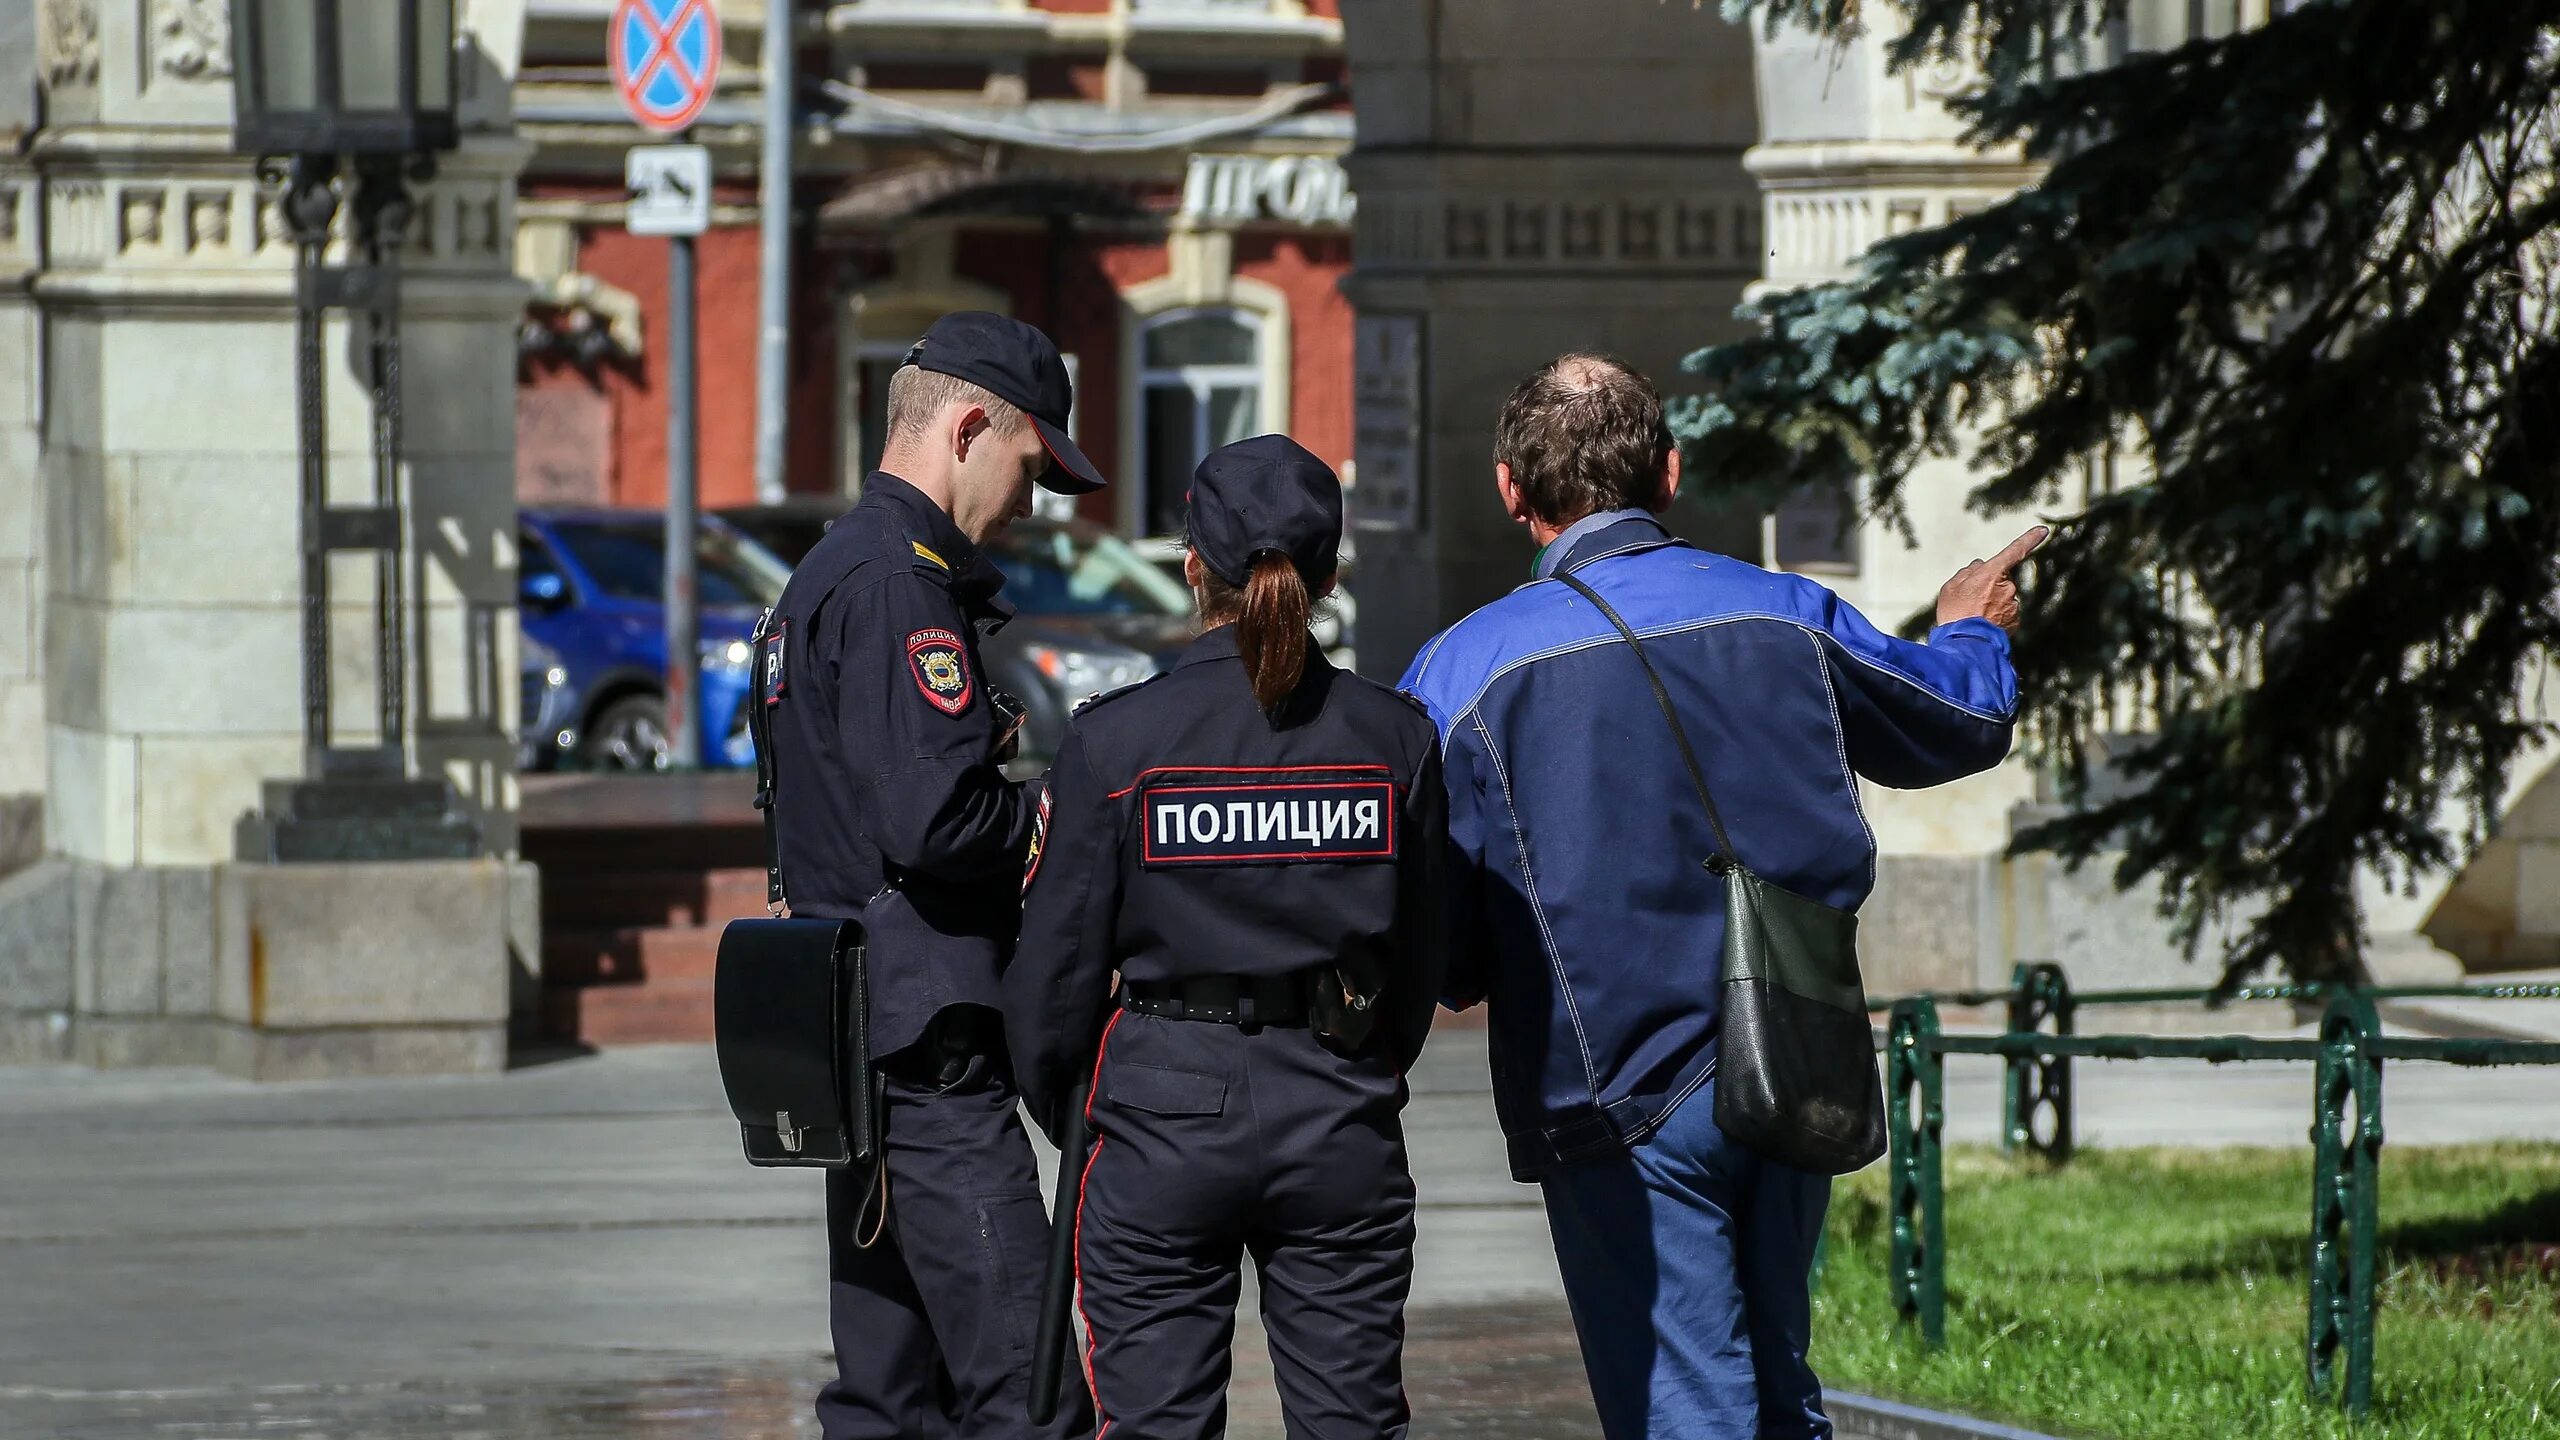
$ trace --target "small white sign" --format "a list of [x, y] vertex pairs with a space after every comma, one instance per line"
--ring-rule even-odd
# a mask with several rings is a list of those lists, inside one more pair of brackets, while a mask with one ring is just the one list
[[626, 155], [626, 183], [631, 193], [626, 222], [630, 234], [645, 236], [699, 236], [708, 226], [712, 195], [710, 154], [704, 146], [686, 144], [633, 147]]

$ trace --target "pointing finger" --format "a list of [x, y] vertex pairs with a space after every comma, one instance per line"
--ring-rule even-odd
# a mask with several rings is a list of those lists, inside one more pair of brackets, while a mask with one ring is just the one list
[[1996, 555], [1991, 563], [2004, 573], [2015, 568], [2048, 539], [2051, 532], [2048, 526], [2039, 525], [2030, 528]]

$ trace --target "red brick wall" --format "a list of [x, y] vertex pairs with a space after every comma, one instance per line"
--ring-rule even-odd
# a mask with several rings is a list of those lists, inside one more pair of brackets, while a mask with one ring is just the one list
[[[587, 408], [574, 394], [538, 398], [572, 386], [598, 389], [610, 406], [611, 455], [600, 462], [606, 502], [629, 505], [660, 506], [666, 497], [669, 240], [631, 236], [617, 226], [594, 226], [581, 231], [579, 270], [635, 295], [642, 306], [643, 356], [639, 365], [606, 365], [592, 378], [565, 364], [542, 363], [520, 379], [530, 408], [563, 417]], [[753, 226], [714, 228], [696, 240], [698, 483], [703, 506], [709, 507], [753, 501], [760, 237]], [[790, 429], [786, 444], [786, 484], [794, 492], [837, 489], [834, 395], [834, 307], [810, 277], [804, 254], [796, 279]], [[548, 448], [553, 470], [567, 469], [571, 457], [557, 453], [570, 427], [550, 422], [534, 435], [520, 419], [519, 440]], [[541, 490], [544, 477], [521, 473], [519, 490], [530, 499]]]
[[[1121, 424], [1121, 291], [1169, 272], [1165, 246], [1159, 241], [1074, 238], [1061, 270], [1057, 314], [1050, 313], [1046, 291], [1045, 235], [1025, 230], [963, 232], [954, 253], [957, 274], [1008, 292], [1015, 316], [1044, 329], [1079, 361], [1079, 430], [1081, 447], [1114, 482], [1125, 479]], [[1235, 238], [1236, 273], [1281, 289], [1290, 302], [1293, 357], [1289, 433], [1321, 458], [1337, 466], [1352, 457], [1351, 375], [1352, 311], [1336, 286], [1351, 262], [1349, 237], [1244, 231]], [[1106, 494], [1085, 499], [1082, 513], [1107, 523], [1117, 514], [1113, 498]]]
[[[1163, 275], [1170, 269], [1164, 245], [1158, 240], [1102, 240], [1073, 236], [1060, 270], [1060, 295], [1053, 315], [1047, 298], [1046, 237], [1036, 231], [965, 231], [957, 240], [954, 269], [960, 276], [1007, 291], [1016, 317], [1047, 330], [1063, 351], [1078, 356], [1078, 429], [1080, 445], [1109, 480], [1120, 478], [1120, 291]], [[1113, 497], [1107, 492], [1080, 501], [1081, 513], [1106, 523], [1115, 518]]]
[[[617, 228], [597, 226], [583, 235], [580, 269], [637, 296], [643, 308], [644, 356], [640, 365], [608, 365], [592, 377], [558, 361], [531, 366], [520, 381], [520, 493], [532, 501], [574, 482], [581, 472], [579, 450], [608, 435], [607, 451], [585, 469], [603, 500], [630, 505], [662, 505], [666, 481], [666, 240], [633, 237]], [[1047, 235], [1029, 229], [963, 231], [954, 256], [957, 274], [1007, 292], [1015, 315], [1047, 330], [1080, 364], [1079, 430], [1084, 448], [1109, 477], [1121, 478], [1121, 292], [1166, 273], [1170, 264], [1161, 240], [1070, 236], [1053, 305], [1048, 290]], [[1235, 237], [1237, 273], [1281, 289], [1290, 302], [1293, 375], [1288, 432], [1331, 464], [1352, 456], [1350, 360], [1352, 313], [1336, 286], [1350, 264], [1349, 238], [1248, 230]], [[753, 500], [757, 234], [751, 226], [715, 229], [697, 240], [700, 484], [705, 507]], [[788, 484], [795, 491], [829, 491], [838, 484], [834, 298], [814, 281], [805, 259], [797, 283]], [[1117, 513], [1109, 495], [1086, 500], [1085, 513], [1107, 522]]]
[[1247, 231], [1236, 236], [1233, 261], [1238, 275], [1278, 287], [1288, 296], [1292, 322], [1291, 437], [1337, 468], [1352, 457], [1351, 371], [1353, 311], [1336, 286], [1351, 265], [1350, 238]]

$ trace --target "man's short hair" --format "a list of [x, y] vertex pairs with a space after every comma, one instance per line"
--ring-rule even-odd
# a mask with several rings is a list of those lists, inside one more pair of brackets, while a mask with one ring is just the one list
[[1644, 507], [1653, 497], [1672, 445], [1660, 395], [1643, 375], [1610, 356], [1577, 352], [1558, 357], [1527, 377], [1505, 401], [1496, 427], [1495, 459], [1509, 466], [1512, 483], [1538, 520], [1561, 526], [1605, 510]]
[[996, 434], [1010, 438], [1028, 425], [1028, 417], [1017, 407], [972, 382], [910, 364], [893, 372], [886, 399], [886, 437], [892, 439], [927, 427], [946, 406], [957, 402], [983, 407]]

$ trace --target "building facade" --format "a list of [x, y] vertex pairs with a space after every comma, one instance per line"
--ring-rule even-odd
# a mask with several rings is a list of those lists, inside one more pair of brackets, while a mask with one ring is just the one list
[[[1191, 468], [1215, 444], [1283, 428], [1336, 464], [1350, 462], [1351, 309], [1337, 288], [1350, 263], [1352, 201], [1339, 159], [1352, 137], [1336, 0], [842, 0], [801, 12], [795, 29], [800, 74], [787, 488], [796, 493], [852, 493], [879, 454], [886, 379], [926, 323], [952, 308], [996, 309], [1055, 335], [1077, 378], [1077, 438], [1116, 485], [1086, 502], [1086, 514], [1133, 536], [1174, 531]], [[518, 493], [525, 501], [656, 505], [666, 493], [666, 241], [629, 236], [622, 226], [624, 151], [653, 139], [625, 120], [605, 66], [603, 8], [577, 0], [534, 0], [527, 24], [519, 123], [535, 147], [520, 189], [519, 267], [536, 289], [520, 348]], [[701, 491], [706, 507], [755, 500], [753, 425], [758, 298], [756, 185], [762, 7], [722, 7], [728, 60], [691, 138], [712, 148], [719, 182], [712, 229], [699, 240]]]

